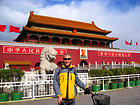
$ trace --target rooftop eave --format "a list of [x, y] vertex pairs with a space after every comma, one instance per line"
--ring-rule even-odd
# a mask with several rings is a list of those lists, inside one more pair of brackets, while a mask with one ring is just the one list
[[25, 35], [26, 31], [24, 29], [24, 25], [23, 28], [21, 31], [18, 32], [20, 33], [16, 39], [13, 39], [13, 41], [18, 41], [23, 38], [26, 34]]
[[35, 32], [44, 33], [50, 33], [57, 34], [66, 35], [77, 36], [91, 38], [103, 39], [107, 40], [114, 41], [118, 40], [118, 38], [103, 36], [95, 35], [88, 34], [78, 33], [67, 32], [54, 30], [43, 29], [33, 28], [27, 27], [23, 27], [24, 30]]

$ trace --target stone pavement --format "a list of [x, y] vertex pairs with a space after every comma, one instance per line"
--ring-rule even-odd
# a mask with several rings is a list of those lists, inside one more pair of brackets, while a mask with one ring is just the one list
[[[130, 89], [125, 88], [123, 89], [109, 90], [104, 92], [100, 92], [98, 93], [103, 93], [103, 94], [111, 96], [111, 105], [140, 105], [140, 86], [136, 86], [138, 87], [134, 87]], [[35, 100], [24, 100], [20, 101], [12, 102], [1, 103], [1, 105], [57, 105], [57, 100], [56, 98], [52, 98], [47, 97], [43, 98], [39, 98]], [[78, 95], [78, 97], [76, 99], [76, 105], [93, 105], [92, 98], [91, 100], [91, 95]]]

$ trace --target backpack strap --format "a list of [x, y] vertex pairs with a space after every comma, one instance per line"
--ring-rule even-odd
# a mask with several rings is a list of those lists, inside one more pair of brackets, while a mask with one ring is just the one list
[[62, 67], [60, 65], [59, 68], [58, 74], [62, 73], [61, 72]]

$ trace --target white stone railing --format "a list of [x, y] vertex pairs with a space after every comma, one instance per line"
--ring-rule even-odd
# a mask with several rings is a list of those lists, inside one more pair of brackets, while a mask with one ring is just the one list
[[[32, 98], [39, 97], [47, 96], [51, 96], [55, 95], [53, 89], [53, 80], [54, 74], [38, 75], [38, 72], [36, 71], [32, 71], [34, 72], [25, 72], [25, 74], [23, 78], [22, 79], [22, 83], [24, 87], [22, 89], [24, 93], [23, 98], [29, 98], [34, 97]], [[82, 82], [83, 81], [88, 87], [88, 73], [78, 73], [78, 76]], [[81, 88], [77, 87], [78, 93], [80, 92], [84, 92], [83, 91]], [[44, 78], [45, 76], [45, 80], [41, 80], [42, 75]], [[32, 95], [34, 96], [31, 96]]]
[[78, 63], [78, 66], [75, 68], [78, 70], [88, 70], [99, 69], [103, 69], [103, 65], [105, 68], [105, 69], [110, 70], [110, 69], [123, 68], [136, 67], [140, 67], [140, 64], [135, 64], [135, 62], [131, 62], [131, 64], [129, 64], [125, 62], [122, 61], [121, 63], [117, 64], [117, 63], [112, 61], [110, 65], [108, 61], [107, 63], [104, 62], [100, 64], [96, 64], [98, 63], [96, 61], [95, 64], [91, 64], [89, 63], [88, 65], [84, 65], [84, 64], [81, 66], [80, 67]]
[[[12, 90], [13, 90], [14, 87], [16, 87], [21, 91], [23, 92], [23, 96], [24, 100], [26, 98], [32, 98], [32, 99], [40, 97], [49, 96], [54, 96], [55, 94], [53, 90], [53, 74], [47, 74], [46, 77], [47, 80], [38, 80], [38, 75], [37, 78], [32, 77], [31, 75], [29, 76], [25, 76], [23, 80], [20, 82], [6, 82], [0, 83], [0, 88], [5, 87], [3, 88], [8, 88]], [[102, 81], [103, 86], [103, 90], [101, 91], [105, 91], [104, 87], [105, 81], [105, 80], [109, 80], [110, 81], [114, 79], [125, 79], [128, 83], [128, 87], [126, 88], [133, 88], [130, 85], [130, 77], [131, 79], [134, 78], [140, 78], [140, 74], [123, 75], [113, 76], [96, 77], [88, 77], [88, 74], [86, 73], [79, 73], [78, 75], [81, 80], [88, 86], [89, 86], [93, 85], [93, 81]], [[79, 88], [78, 87], [78, 92], [83, 92], [83, 90]], [[29, 78], [31, 79], [30, 81], [27, 79], [25, 78]], [[27, 80], [29, 81], [26, 81]]]

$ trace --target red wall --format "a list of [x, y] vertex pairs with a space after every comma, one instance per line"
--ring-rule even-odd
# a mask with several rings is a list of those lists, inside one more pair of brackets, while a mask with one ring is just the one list
[[3, 53], [3, 46], [0, 45], [0, 58], [1, 56], [0, 63], [0, 67], [1, 69], [4, 65], [4, 61], [30, 61], [31, 63], [31, 68], [34, 67], [37, 62], [40, 62], [40, 55], [36, 55], [26, 54], [7, 54]]
[[[98, 51], [88, 50], [88, 59], [83, 59], [89, 63], [90, 61], [91, 64], [95, 64], [96, 60], [99, 65], [102, 61], [105, 61], [107, 63], [108, 61], [111, 65], [111, 61], [113, 61], [119, 63], [120, 62], [121, 64], [121, 61], [127, 62], [131, 62], [132, 61], [140, 63], [140, 53], [132, 53], [132, 57], [99, 57], [98, 55]], [[79, 54], [79, 50], [74, 50], [76, 49], [71, 50], [73, 49], [69, 49], [66, 51], [72, 55], [73, 64], [77, 66], [78, 63], [79, 65], [82, 60], [80, 58]]]
[[[134, 61], [140, 63], [140, 53], [132, 53], [132, 57], [127, 57], [129, 58], [123, 57], [99, 57], [98, 55], [98, 51], [90, 50], [88, 50], [88, 59], [86, 59], [84, 60], [88, 62], [87, 63], [95, 64], [95, 62], [96, 60], [98, 64], [102, 62], [103, 61], [111, 63], [111, 61], [114, 61], [118, 63], [120, 62], [121, 64], [121, 61], [128, 62]], [[3, 53], [3, 45], [0, 45], [0, 68], [3, 68], [4, 66], [4, 61], [30, 61], [31, 63], [31, 64], [30, 68], [34, 68], [36, 63], [40, 62], [40, 55], [23, 54], [7, 54]], [[72, 62], [76, 67], [82, 60], [80, 58], [79, 53], [79, 49], [67, 49], [67, 53], [70, 53], [72, 56]], [[55, 60], [54, 61], [55, 63], [59, 63], [58, 62], [63, 60], [63, 56], [61, 55], [57, 55]]]

